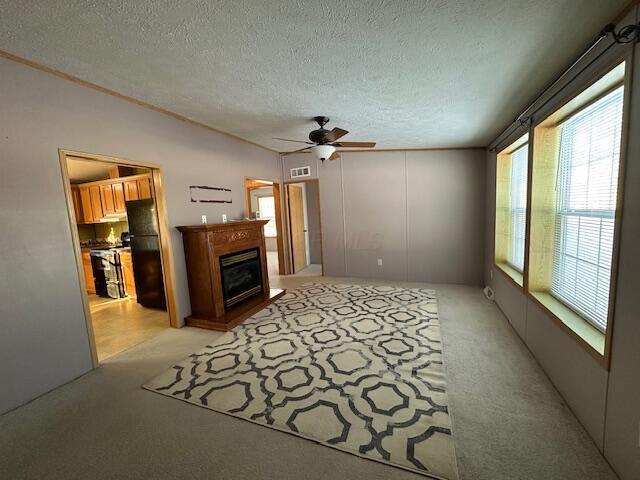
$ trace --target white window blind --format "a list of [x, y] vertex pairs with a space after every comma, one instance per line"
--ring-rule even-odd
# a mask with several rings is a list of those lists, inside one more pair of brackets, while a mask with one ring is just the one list
[[264, 226], [264, 233], [265, 237], [276, 237], [277, 233], [275, 221], [275, 202], [273, 196], [266, 196], [264, 197], [258, 197], [258, 205], [261, 219], [270, 221]]
[[511, 155], [511, 167], [509, 201], [510, 229], [510, 245], [508, 250], [507, 261], [512, 267], [522, 273], [524, 266], [525, 238], [527, 191], [528, 145], [526, 144], [514, 151]]
[[623, 106], [623, 87], [619, 87], [568, 119], [561, 126], [561, 132], [557, 187], [557, 207], [551, 294], [580, 314], [603, 333], [607, 324], [619, 164]]

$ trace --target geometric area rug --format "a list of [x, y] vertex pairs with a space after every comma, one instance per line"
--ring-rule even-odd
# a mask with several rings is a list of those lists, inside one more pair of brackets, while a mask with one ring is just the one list
[[191, 355], [144, 386], [148, 390], [301, 437], [356, 455], [440, 479], [454, 480], [458, 478], [442, 355], [442, 347], [435, 294], [433, 290], [359, 285], [306, 283], [289, 293], [198, 352]]

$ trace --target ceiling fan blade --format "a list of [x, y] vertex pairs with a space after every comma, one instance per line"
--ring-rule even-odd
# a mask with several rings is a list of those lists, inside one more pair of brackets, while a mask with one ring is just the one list
[[283, 152], [284, 155], [294, 154], [296, 153], [300, 153], [310, 149], [312, 147], [306, 147], [301, 149], [289, 152]]
[[335, 151], [329, 158], [329, 160], [335, 160], [340, 159], [340, 153], [337, 151]]
[[376, 146], [376, 142], [338, 142], [333, 145], [339, 147], [372, 148]]
[[304, 141], [289, 139], [276, 137], [272, 137], [272, 139], [283, 141], [300, 143], [312, 145], [314, 145], [314, 143], [306, 141]]
[[329, 142], [333, 142], [342, 137], [348, 133], [348, 131], [335, 127], [325, 136], [325, 140]]

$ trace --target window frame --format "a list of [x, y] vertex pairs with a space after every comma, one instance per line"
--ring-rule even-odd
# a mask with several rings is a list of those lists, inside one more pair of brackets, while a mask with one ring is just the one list
[[[591, 317], [587, 311], [582, 309], [567, 299], [563, 299], [561, 294], [553, 289], [554, 276], [558, 267], [556, 260], [556, 255], [568, 255], [566, 251], [558, 252], [558, 245], [554, 243], [554, 260], [552, 268], [552, 285], [550, 289], [550, 295], [588, 322], [602, 333], [606, 333], [606, 327], [603, 329], [599, 322]], [[561, 130], [560, 150], [562, 147], [562, 140], [566, 123], [581, 114], [586, 110], [599, 101], [621, 89], [622, 89], [621, 109], [623, 109], [625, 96], [624, 83], [622, 82], [596, 96], [593, 100], [576, 111], [563, 120], [558, 126]], [[602, 220], [609, 219], [613, 221], [613, 228], [615, 231], [615, 215], [618, 208], [617, 195], [616, 190], [616, 204], [614, 209], [608, 214], [603, 213], [590, 215], [585, 214], [586, 210], [571, 213], [562, 208], [556, 210], [555, 215], [557, 220], [562, 224], [562, 217], [566, 220], [577, 217], [578, 219], [589, 218]], [[558, 192], [558, 203], [562, 203], [566, 199], [567, 191]], [[619, 177], [620, 173], [619, 163], [621, 154], [621, 151], [618, 160], [617, 177]], [[562, 154], [558, 160], [559, 168], [561, 168]], [[611, 293], [611, 277], [609, 280], [609, 297]], [[616, 185], [617, 189], [620, 185], [619, 178], [617, 178]], [[622, 126], [621, 124], [620, 141], [622, 142]], [[614, 239], [612, 235], [612, 254]], [[581, 259], [575, 257], [576, 263]], [[613, 272], [610, 267], [609, 276]], [[607, 318], [608, 316], [609, 305], [607, 308]], [[560, 184], [561, 180], [558, 178], [557, 182]], [[622, 144], [617, 147], [621, 149]], [[621, 115], [620, 123], [623, 119]], [[608, 317], [606, 320], [608, 326]], [[600, 251], [600, 244], [598, 248]]]
[[[527, 171], [525, 216], [524, 243], [524, 257], [523, 270], [520, 271], [510, 264], [505, 250], [498, 247], [494, 248], [494, 264], [507, 280], [520, 290], [525, 291], [525, 286], [527, 266], [527, 249], [528, 225], [529, 217], [528, 213], [529, 207], [529, 178], [531, 167], [530, 163], [532, 146], [530, 133], [527, 132], [523, 134], [521, 132], [514, 141], [504, 148], [497, 154], [496, 167], [495, 206], [494, 211], [496, 215], [494, 226], [494, 246], [498, 244], [499, 229], [498, 220], [498, 211], [507, 207], [508, 213], [508, 218], [507, 223], [511, 223], [511, 209], [509, 205], [499, 205], [498, 196], [510, 193], [510, 177], [511, 173], [509, 173], [509, 189], [501, 189], [499, 186], [500, 181], [499, 162], [504, 161], [509, 161], [509, 172], [511, 172], [511, 163], [513, 153], [522, 148], [527, 148]], [[508, 242], [512, 242], [511, 234], [509, 235]]]
[[[511, 172], [511, 176], [513, 180], [513, 158], [516, 152], [526, 148], [525, 179], [524, 187], [525, 191], [525, 204], [521, 212], [524, 216], [523, 242], [522, 247], [523, 265], [521, 270], [515, 265], [509, 261], [508, 257], [505, 262], [512, 268], [517, 271], [522, 275], [524, 275], [524, 261], [526, 250], [525, 242], [526, 238], [526, 221], [528, 206], [528, 183], [529, 147], [528, 139], [527, 141], [510, 152]], [[513, 202], [510, 202], [509, 207], [509, 211], [511, 226], [513, 226], [513, 218], [514, 212], [519, 211], [519, 208], [513, 208]], [[511, 230], [510, 241], [511, 245], [513, 246], [515, 236], [513, 230]], [[510, 183], [510, 194], [513, 190], [512, 188], [512, 183]]]
[[[621, 133], [613, 243], [607, 321], [607, 327], [604, 333], [597, 329], [590, 321], [567, 305], [550, 294], [550, 289], [544, 290], [532, 288], [530, 279], [531, 245], [532, 213], [534, 209], [532, 198], [532, 185], [535, 175], [536, 152], [533, 150], [528, 180], [528, 191], [529, 195], [526, 246], [525, 273], [525, 288], [527, 296], [557, 325], [607, 370], [610, 365], [612, 332], [614, 328], [615, 308], [617, 289], [617, 275], [619, 263], [620, 235], [622, 224], [622, 215], [624, 207], [624, 189], [629, 129], [629, 117], [631, 94], [633, 63], [632, 55], [627, 52], [610, 61], [591, 76], [591, 80], [571, 90], [571, 94], [546, 114], [532, 123], [530, 129], [530, 143], [535, 151], [537, 129], [548, 123], [551, 118], [562, 112], [561, 118], [554, 118], [551, 128], [557, 128], [565, 121], [621, 86], [624, 87]], [[577, 107], [571, 108], [571, 104], [622, 64], [626, 67], [621, 80], [593, 96]]]

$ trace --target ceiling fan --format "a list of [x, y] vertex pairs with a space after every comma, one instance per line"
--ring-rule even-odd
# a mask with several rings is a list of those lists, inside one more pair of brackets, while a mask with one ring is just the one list
[[303, 152], [309, 150], [313, 153], [323, 162], [327, 159], [334, 160], [340, 158], [339, 152], [335, 151], [337, 147], [366, 148], [373, 148], [377, 144], [374, 142], [354, 142], [336, 141], [348, 133], [348, 131], [340, 128], [335, 127], [329, 131], [323, 127], [330, 121], [329, 117], [323, 116], [317, 116], [313, 118], [321, 128], [309, 132], [309, 141], [303, 141], [274, 137], [277, 140], [307, 144], [308, 146], [304, 148], [290, 152], [285, 152], [288, 154]]

